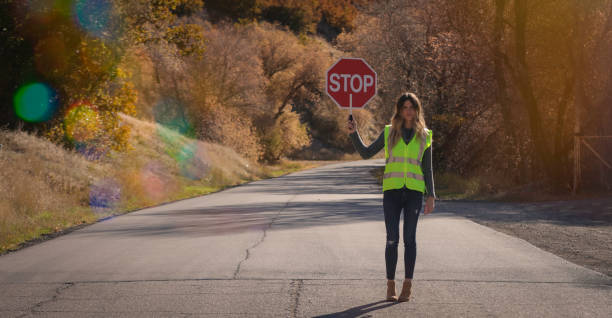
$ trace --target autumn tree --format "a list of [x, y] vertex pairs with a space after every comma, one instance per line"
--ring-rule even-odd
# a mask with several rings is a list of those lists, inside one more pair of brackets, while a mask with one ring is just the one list
[[[469, 169], [468, 164], [479, 162], [482, 158], [481, 149], [492, 142], [494, 130], [483, 124], [494, 119], [494, 99], [491, 78], [492, 63], [490, 57], [482, 49], [484, 42], [482, 38], [472, 36], [484, 27], [473, 22], [467, 23], [458, 19], [465, 10], [459, 6], [453, 8], [449, 1], [385, 1], [377, 4], [357, 18], [356, 28], [351, 32], [341, 34], [338, 39], [339, 48], [364, 58], [375, 68], [379, 77], [378, 97], [367, 107], [373, 111], [379, 132], [390, 121], [398, 97], [405, 91], [412, 91], [418, 95], [424, 106], [426, 120], [435, 132], [434, 162], [438, 171], [453, 171], [462, 173]], [[460, 152], [465, 156], [451, 156]]]
[[522, 0], [509, 1], [499, 0], [495, 4], [495, 53], [497, 57], [496, 75], [501, 97], [512, 96], [515, 91], [520, 98], [515, 100], [526, 115], [528, 125], [524, 127], [529, 132], [530, 150], [534, 154], [533, 167], [542, 171], [549, 183], [560, 189], [569, 189], [571, 167], [573, 134], [589, 131], [596, 134], [604, 131], [610, 116], [609, 108], [605, 102], [609, 85], [610, 67], [600, 67], [610, 60], [605, 52], [610, 46], [611, 36], [610, 32], [612, 4], [608, 1], [583, 2], [570, 0], [535, 4]]
[[[11, 76], [5, 84], [9, 94], [15, 94], [16, 87], [32, 82], [42, 82], [48, 84], [56, 95], [58, 108], [50, 120], [34, 125], [44, 130], [51, 139], [77, 147], [81, 146], [120, 150], [126, 147], [128, 129], [120, 124], [118, 112], [133, 113], [137, 97], [132, 85], [129, 72], [119, 66], [127, 49], [135, 45], [164, 42], [169, 43], [185, 55], [198, 54], [202, 49], [202, 39], [196, 26], [177, 23], [177, 13], [193, 12], [203, 5], [200, 0], [134, 1], [117, 1], [92, 4], [67, 2], [41, 3], [35, 6], [28, 2], [3, 1], [1, 15], [11, 29], [6, 54], [18, 55], [21, 62], [11, 63], [15, 56], [3, 60], [3, 69], [12, 69]], [[5, 95], [3, 105], [12, 105], [9, 95]], [[86, 140], [76, 136], [87, 136]]]

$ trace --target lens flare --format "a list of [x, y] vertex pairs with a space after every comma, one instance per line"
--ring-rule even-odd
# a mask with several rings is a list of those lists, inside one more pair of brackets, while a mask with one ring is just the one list
[[88, 102], [84, 101], [80, 101], [71, 105], [64, 118], [63, 125], [66, 138], [74, 145], [76, 151], [89, 160], [98, 160], [106, 154], [109, 150], [103, 141], [103, 134], [102, 121], [95, 107]]
[[73, 0], [55, 0], [53, 4], [53, 9], [57, 12], [63, 14], [61, 15], [69, 16], [71, 13], [71, 7]]
[[101, 179], [94, 183], [90, 188], [89, 199], [91, 207], [100, 209], [107, 208], [113, 208], [117, 206], [121, 197], [121, 189], [119, 185], [115, 180], [111, 179]]
[[187, 135], [193, 134], [193, 128], [190, 122], [189, 118], [187, 118], [185, 108], [179, 101], [171, 98], [167, 98], [160, 101], [153, 106], [153, 114], [156, 122], [172, 130], [178, 131], [180, 134]]
[[141, 171], [140, 178], [142, 186], [148, 199], [154, 201], [152, 202], [157, 202], [163, 199], [167, 194], [168, 190], [166, 185], [162, 179], [162, 172], [161, 174], [162, 166], [158, 162], [153, 161], [145, 165]]
[[170, 98], [162, 100], [155, 104], [153, 111], [156, 123], [159, 123], [157, 130], [157, 136], [163, 141], [165, 148], [165, 152], [173, 158], [177, 163], [181, 173], [185, 177], [194, 180], [205, 178], [209, 171], [210, 167], [207, 161], [205, 149], [202, 143], [194, 140], [189, 139], [183, 135], [190, 136], [194, 134], [194, 129], [185, 114], [184, 106], [175, 99]]
[[109, 29], [112, 7], [111, 1], [105, 0], [76, 0], [74, 6], [74, 14], [78, 24], [87, 32], [99, 38], [107, 38], [111, 37], [111, 33]]
[[68, 111], [64, 119], [64, 127], [67, 138], [74, 142], [79, 142], [83, 143], [91, 141], [99, 135], [101, 130], [101, 121], [97, 112], [90, 103], [81, 101], [73, 104]]
[[166, 128], [162, 126], [158, 126], [157, 133], [164, 145], [166, 153], [175, 160], [179, 168], [181, 175], [192, 180], [199, 180], [205, 178], [209, 172], [210, 166], [208, 163], [206, 151], [202, 143], [198, 141], [189, 139], [181, 135], [177, 132]]
[[210, 167], [206, 160], [206, 154], [203, 145], [197, 141], [192, 141], [187, 143], [183, 146], [176, 159], [179, 164], [181, 174], [185, 177], [194, 180], [199, 180], [205, 178], [209, 171]]
[[34, 49], [35, 64], [37, 71], [47, 76], [60, 76], [66, 72], [69, 64], [67, 51], [64, 40], [60, 37], [56, 36], [52, 36], [39, 40]]
[[57, 95], [55, 91], [47, 85], [42, 83], [33, 83], [20, 87], [14, 97], [14, 110], [18, 117], [29, 122], [41, 122], [49, 120], [53, 115], [57, 108]]
[[28, 1], [23, 1], [23, 3], [31, 15], [32, 14], [39, 15], [48, 14], [52, 11], [54, 7], [54, 3], [53, 1], [41, 0], [26, 0]]
[[94, 142], [74, 142], [75, 150], [83, 156], [86, 160], [93, 161], [100, 160], [103, 156], [109, 152], [109, 148], [102, 145], [97, 144]]

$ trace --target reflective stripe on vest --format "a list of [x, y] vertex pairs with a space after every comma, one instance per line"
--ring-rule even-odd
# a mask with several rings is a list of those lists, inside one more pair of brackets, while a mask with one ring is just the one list
[[[385, 173], [383, 176], [384, 179], [393, 178], [404, 178], [405, 174], [406, 173], [402, 172], [388, 172], [390, 173]], [[409, 177], [423, 181], [424, 181], [424, 176], [413, 173], [407, 172], [406, 175]]]
[[410, 163], [416, 165], [420, 165], [420, 161], [416, 159], [410, 158], [401, 157], [397, 157], [393, 156], [395, 157], [389, 157], [386, 161], [386, 163], [401, 162], [401, 163], [405, 162]]
[[383, 191], [391, 189], [398, 189], [405, 186], [409, 189], [425, 192], [425, 187], [423, 173], [421, 169], [421, 162], [425, 149], [431, 145], [432, 135], [432, 131], [427, 129], [427, 137], [425, 141], [414, 135], [407, 145], [402, 138], [389, 150], [390, 131], [391, 125], [385, 126], [385, 153], [386, 161], [385, 170], [383, 176]]

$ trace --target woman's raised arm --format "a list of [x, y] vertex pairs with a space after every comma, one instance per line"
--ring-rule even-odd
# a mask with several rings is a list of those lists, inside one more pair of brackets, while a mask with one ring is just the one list
[[348, 128], [350, 133], [349, 136], [355, 148], [363, 159], [369, 159], [377, 153], [384, 148], [384, 129], [375, 141], [369, 146], [365, 146], [359, 134], [356, 129], [356, 125], [354, 120], [348, 122]]

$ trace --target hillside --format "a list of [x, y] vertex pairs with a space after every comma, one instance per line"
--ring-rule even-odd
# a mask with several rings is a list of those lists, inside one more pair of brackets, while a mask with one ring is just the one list
[[228, 147], [188, 138], [158, 124], [139, 120], [126, 115], [121, 115], [122, 124], [131, 127], [128, 150], [124, 152], [113, 152], [103, 155], [67, 150], [44, 139], [23, 131], [0, 131], [0, 203], [0, 253], [13, 249], [23, 242], [49, 234], [56, 233], [80, 224], [93, 222], [111, 215], [162, 203], [204, 194], [252, 180], [273, 176], [308, 167], [313, 165], [302, 162], [286, 162], [271, 167], [250, 162]]

